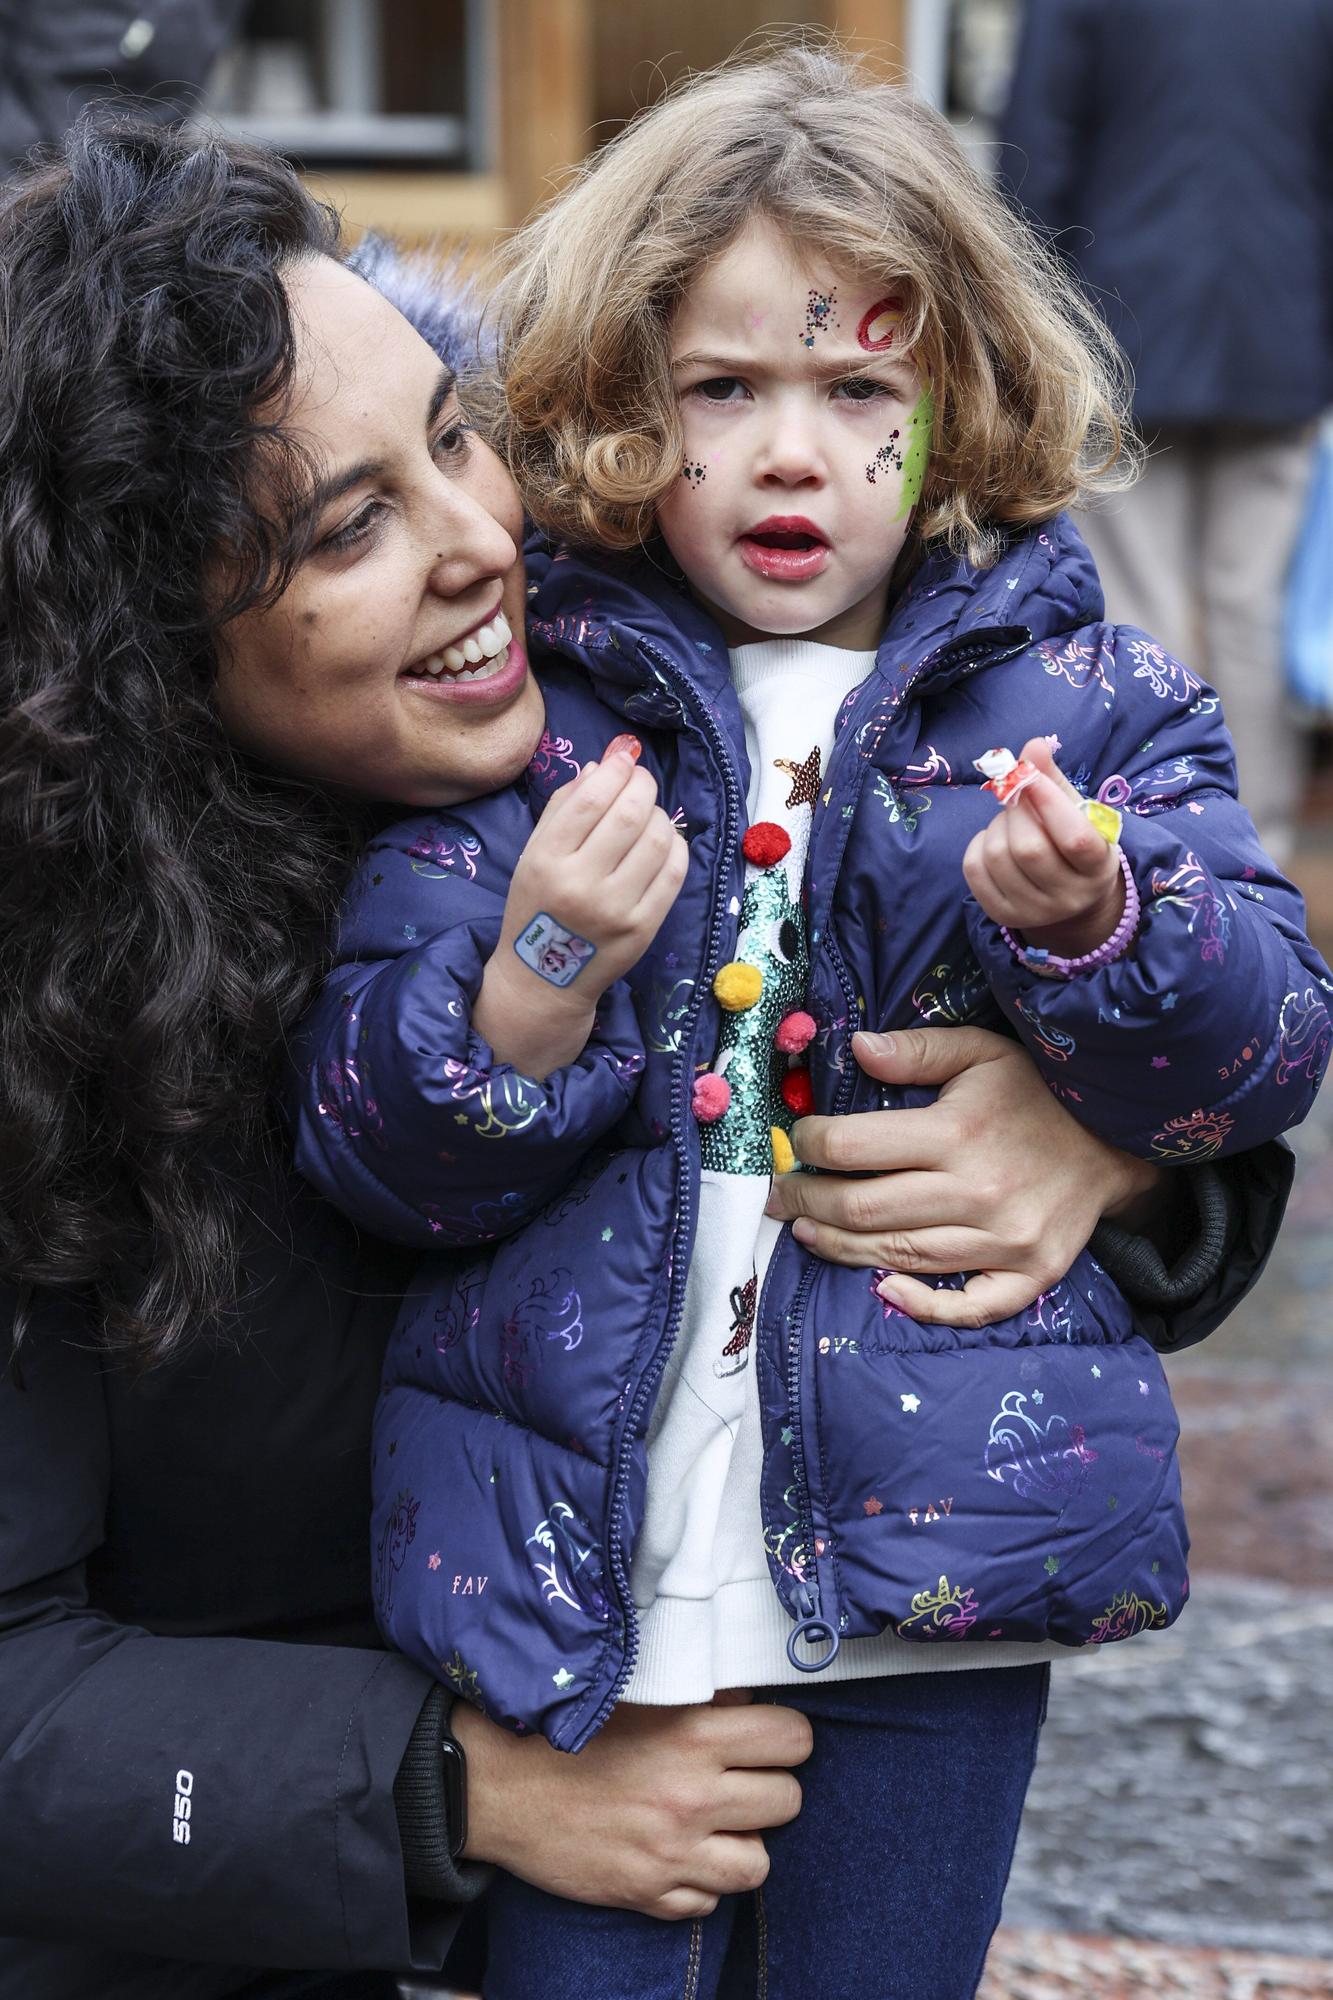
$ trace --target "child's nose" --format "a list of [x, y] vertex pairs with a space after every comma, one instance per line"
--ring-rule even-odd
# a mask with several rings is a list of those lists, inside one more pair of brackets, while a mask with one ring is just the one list
[[790, 485], [821, 481], [824, 475], [824, 459], [817, 423], [812, 414], [801, 409], [789, 407], [775, 413], [764, 440], [757, 469], [760, 477], [778, 484]]

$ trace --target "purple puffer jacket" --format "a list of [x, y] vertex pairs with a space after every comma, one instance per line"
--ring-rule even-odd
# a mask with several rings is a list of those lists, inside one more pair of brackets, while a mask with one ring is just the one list
[[[722, 638], [690, 600], [652, 570], [603, 571], [540, 551], [530, 566], [533, 651], [548, 690], [548, 732], [525, 782], [491, 798], [392, 828], [369, 849], [348, 903], [340, 964], [303, 1032], [298, 1112], [300, 1166], [322, 1191], [379, 1234], [432, 1249], [391, 1344], [375, 1441], [377, 1602], [385, 1636], [500, 1720], [577, 1750], [605, 1719], [632, 1666], [636, 1628], [627, 1577], [644, 1498], [646, 1430], [680, 1313], [700, 1176], [690, 1081], [713, 1058], [720, 1023], [711, 980], [736, 947], [748, 765]], [[1064, 519], [1018, 539], [988, 572], [940, 555], [926, 563], [893, 613], [871, 678], [846, 701], [814, 814], [806, 887], [815, 1109], [832, 1114], [924, 1100], [872, 1084], [850, 1056], [851, 1030], [966, 1021], [1018, 1032], [1059, 1098], [1105, 1139], [1151, 1160], [1196, 1161], [1266, 1140], [1308, 1112], [1330, 1045], [1327, 971], [1303, 934], [1301, 898], [1271, 867], [1235, 797], [1233, 756], [1214, 694], [1140, 632], [1106, 626], [1093, 566]], [[1173, 1412], [1158, 1357], [1090, 1253], [1025, 1313], [978, 1331], [919, 1325], [875, 1295], [875, 1274], [816, 1261], [784, 1232], [761, 1291], [754, 1339], [765, 1439], [762, 1509], [774, 1585], [794, 1622], [824, 1649], [891, 1624], [907, 1642], [1106, 1641], [1171, 1621], [1188, 1591]], [[606, 1001], [585, 1055], [540, 1086], [495, 1063], [468, 1020], [516, 856], [546, 796], [629, 725], [692, 846], [687, 883], [648, 955]], [[960, 864], [966, 843], [995, 809], [971, 762], [985, 748], [1055, 731], [1075, 784], [1127, 796], [1123, 841], [1144, 906], [1136, 950], [1111, 967], [1061, 983], [1025, 971], [965, 891]]]

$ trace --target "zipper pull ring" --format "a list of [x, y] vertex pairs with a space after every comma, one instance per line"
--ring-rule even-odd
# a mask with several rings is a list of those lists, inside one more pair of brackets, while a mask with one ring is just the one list
[[[840, 1637], [836, 1627], [828, 1620], [817, 1615], [806, 1615], [795, 1625], [788, 1638], [786, 1650], [791, 1664], [801, 1672], [817, 1672], [830, 1665], [839, 1651]], [[828, 1650], [815, 1660], [800, 1657], [797, 1650], [797, 1640], [803, 1640], [807, 1646], [821, 1646], [827, 1644]], [[804, 1589], [798, 1594], [803, 1608], [814, 1603], [813, 1594]]]

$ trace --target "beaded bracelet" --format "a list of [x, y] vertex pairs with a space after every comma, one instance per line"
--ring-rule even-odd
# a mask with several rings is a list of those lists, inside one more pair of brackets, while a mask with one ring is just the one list
[[1114, 962], [1124, 955], [1135, 935], [1140, 921], [1141, 905], [1136, 883], [1127, 858], [1122, 850], [1119, 859], [1125, 886], [1125, 906], [1120, 921], [1110, 936], [1096, 950], [1071, 958], [1061, 957], [1043, 948], [1020, 943], [1006, 927], [1000, 926], [1002, 938], [1018, 960], [1031, 971], [1047, 977], [1067, 977], [1101, 968]]

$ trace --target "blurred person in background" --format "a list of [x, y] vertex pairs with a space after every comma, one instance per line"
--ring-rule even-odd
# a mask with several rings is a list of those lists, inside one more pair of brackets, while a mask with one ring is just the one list
[[1134, 417], [1150, 448], [1141, 483], [1080, 521], [1103, 580], [1109, 617], [1147, 627], [1175, 654], [1200, 667], [1221, 694], [1236, 745], [1242, 790], [1267, 849], [1281, 860], [1290, 849], [1305, 749], [1283, 697], [1280, 649], [1282, 591], [1309, 485], [1317, 418], [1333, 399], [1333, 0], [1118, 0], [1028, 0], [1002, 135], [1001, 172], [1030, 217], [1048, 229], [1107, 317], [1135, 371]]
[[35, 144], [58, 142], [85, 104], [114, 97], [131, 97], [141, 115], [171, 124], [189, 111], [214, 61], [235, 32], [245, 7], [242, 0], [109, 0], [0, 0], [0, 177], [8, 176]]

